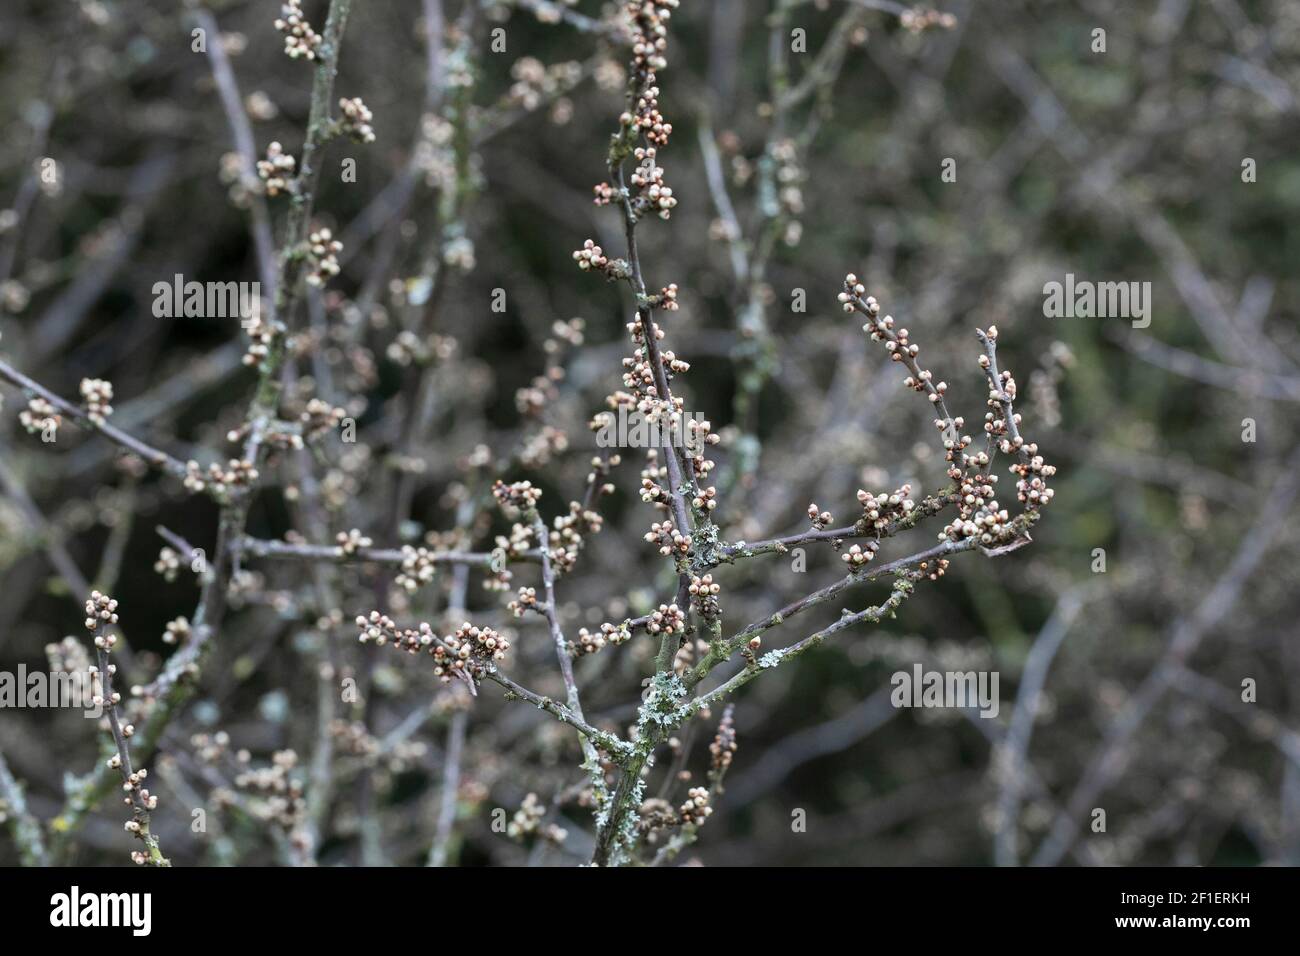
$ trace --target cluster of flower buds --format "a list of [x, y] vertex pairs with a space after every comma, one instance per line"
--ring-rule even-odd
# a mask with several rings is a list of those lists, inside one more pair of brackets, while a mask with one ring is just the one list
[[242, 324], [249, 338], [249, 344], [242, 358], [243, 365], [259, 368], [269, 355], [274, 339], [275, 330], [273, 326], [263, 318], [260, 311], [256, 314], [245, 318]]
[[255, 90], [246, 96], [244, 103], [250, 118], [260, 122], [264, 122], [276, 119], [280, 113], [279, 107], [263, 90]]
[[[677, 203], [672, 190], [664, 181], [664, 169], [656, 161], [657, 152], [654, 146], [636, 148], [633, 154], [639, 164], [629, 177], [630, 184], [637, 189], [638, 193], [635, 204], [638, 212], [649, 210], [665, 220], [669, 219]], [[601, 204], [604, 184], [596, 187], [597, 204]]]
[[82, 642], [71, 636], [67, 636], [60, 641], [47, 644], [44, 649], [52, 673], [86, 673], [91, 667], [89, 653]]
[[708, 420], [689, 419], [686, 423], [685, 448], [693, 470], [694, 476], [698, 479], [704, 479], [715, 468], [715, 462], [704, 454], [710, 446], [717, 445], [721, 440], [721, 435], [712, 431], [712, 423]]
[[716, 508], [718, 503], [716, 497], [717, 491], [715, 486], [710, 486], [701, 490], [692, 500], [693, 507], [697, 509], [708, 511], [712, 511]]
[[[633, 394], [627, 397], [633, 402], [637, 402], [647, 394], [657, 395], [653, 369], [646, 357], [646, 351], [643, 344], [637, 346], [631, 355], [622, 360], [623, 371], [622, 380], [624, 384]], [[612, 408], [617, 405], [631, 403], [622, 401], [625, 393], [616, 393], [607, 399]], [[665, 355], [665, 373], [671, 371], [667, 367], [667, 360]], [[650, 412], [658, 414], [658, 410], [651, 407]]]
[[360, 615], [354, 620], [360, 631], [359, 640], [364, 644], [373, 642], [377, 646], [385, 646], [391, 643], [405, 650], [416, 652], [423, 646], [418, 632], [410, 629], [400, 629], [392, 618], [373, 610], [368, 617]]
[[299, 759], [294, 750], [283, 750], [273, 753], [270, 765], [262, 767], [252, 767], [250, 752], [241, 749], [235, 758], [244, 769], [233, 778], [234, 786], [252, 798], [246, 806], [257, 819], [272, 823], [286, 831], [294, 831], [305, 818], [307, 808], [302, 781], [292, 774]]
[[585, 342], [585, 320], [580, 317], [575, 317], [568, 320], [555, 320], [551, 327], [551, 334], [543, 343], [543, 350], [548, 356], [558, 353], [565, 347], [572, 348], [580, 347]]
[[191, 628], [189, 620], [183, 616], [179, 616], [166, 624], [164, 633], [162, 637], [163, 642], [169, 645], [174, 645], [184, 641], [189, 637]]
[[[589, 493], [589, 498], [593, 501], [603, 494], [614, 494], [614, 482], [601, 480], [609, 476], [611, 471], [623, 464], [623, 455], [611, 453], [606, 455], [592, 455], [591, 460], [591, 470], [586, 475], [586, 484], [593, 485], [600, 483], [593, 493]], [[590, 530], [596, 532], [602, 528], [598, 525]]]
[[692, 575], [688, 590], [692, 597], [692, 602], [697, 608], [702, 618], [709, 620], [715, 619], [721, 614], [718, 599], [720, 591], [720, 585], [714, 581], [712, 574], [707, 573], [701, 576]]
[[679, 286], [675, 283], [671, 283], [667, 286], [662, 288], [660, 292], [649, 297], [652, 305], [665, 311], [675, 311], [679, 310], [678, 296]]
[[862, 520], [867, 528], [877, 531], [885, 530], [891, 523], [907, 516], [915, 507], [914, 501], [910, 498], [911, 490], [910, 484], [905, 484], [891, 493], [883, 491], [873, 494], [860, 489], [856, 494], [863, 510]]
[[239, 153], [231, 151], [223, 154], [219, 162], [218, 176], [221, 183], [227, 187], [228, 198], [236, 208], [245, 209], [249, 206], [252, 194], [263, 192], [263, 187], [257, 178], [246, 173], [243, 157]]
[[251, 487], [259, 477], [259, 472], [251, 461], [234, 459], [230, 459], [225, 468], [216, 463], [211, 463], [205, 473], [195, 460], [186, 461], [186, 475], [183, 481], [184, 487], [192, 492], [200, 493], [212, 488], [225, 490], [234, 489], [245, 489]]
[[604, 523], [603, 517], [597, 512], [576, 501], [570, 501], [568, 514], [556, 516], [552, 523], [553, 527], [548, 536], [549, 553], [553, 564], [560, 573], [567, 573], [573, 569], [585, 543], [585, 535], [600, 533]]
[[606, 642], [604, 633], [599, 631], [594, 632], [583, 626], [578, 632], [577, 640], [569, 643], [569, 651], [572, 656], [579, 657], [597, 653], [605, 648]]
[[652, 523], [650, 531], [645, 534], [644, 539], [648, 542], [657, 544], [661, 555], [668, 556], [676, 553], [684, 555], [689, 552], [691, 541], [690, 536], [683, 534], [677, 530], [670, 518], [663, 521]]
[[425, 651], [435, 658], [434, 673], [446, 684], [456, 676], [466, 680], [475, 680], [505, 657], [510, 645], [506, 637], [489, 627], [478, 628], [467, 621], [451, 634], [439, 639], [427, 623], [421, 623], [418, 629], [399, 628], [391, 618], [374, 610], [369, 616], [358, 616], [355, 620], [360, 632], [359, 638], [362, 643], [372, 642], [380, 646], [388, 645], [411, 654]]
[[331, 722], [329, 729], [339, 752], [360, 758], [367, 763], [382, 753], [383, 745], [379, 739], [368, 731], [364, 722], [336, 719]]
[[[880, 316], [873, 314], [880, 309], [874, 298], [868, 298], [868, 305], [873, 311], [870, 321], [863, 326], [873, 341], [883, 341], [892, 361], [907, 363], [919, 354], [919, 346], [910, 341], [908, 330], [904, 328], [897, 328], [894, 318], [889, 315]], [[905, 386], [918, 391], [928, 391], [931, 375], [923, 370], [916, 375], [905, 380]], [[937, 397], [930, 400], [937, 402]]]
[[596, 653], [608, 645], [619, 646], [632, 638], [631, 625], [627, 620], [617, 625], [603, 622], [598, 632], [592, 632], [585, 628], [580, 628], [577, 642], [570, 642], [569, 649], [572, 656], [583, 656]]
[[[860, 310], [870, 318], [874, 318], [879, 312], [879, 304], [873, 296], [867, 296], [862, 299], [866, 292], [865, 285], [860, 282], [855, 274], [849, 273], [845, 278], [843, 291], [838, 294], [837, 299], [840, 303], [844, 312], [849, 313]], [[865, 331], [871, 330], [864, 326]]]
[[1045, 464], [1044, 459], [1037, 452], [1037, 443], [1030, 443], [1022, 446], [1028, 457], [1027, 461], [1014, 463], [1009, 469], [1020, 477], [1017, 483], [1017, 496], [1020, 501], [1030, 508], [1042, 506], [1049, 502], [1054, 497], [1054, 490], [1046, 485], [1045, 479], [1055, 474], [1055, 466]]
[[341, 270], [336, 256], [343, 248], [341, 242], [332, 238], [332, 232], [326, 227], [309, 234], [307, 256], [311, 269], [306, 278], [307, 283], [318, 287], [323, 285]]
[[944, 575], [949, 564], [949, 560], [944, 558], [933, 561], [928, 561], [922, 562], [917, 566], [917, 570], [926, 577], [932, 580], [937, 580]]
[[542, 494], [541, 489], [534, 487], [531, 482], [526, 480], [507, 484], [499, 479], [493, 485], [492, 492], [498, 504], [508, 517], [515, 517], [522, 513], [535, 510]]
[[508, 608], [515, 617], [522, 617], [527, 611], [541, 612], [542, 608], [538, 603], [536, 589], [532, 587], [524, 587], [519, 589], [516, 599], [509, 602]]
[[734, 724], [734, 705], [728, 704], [719, 723], [714, 739], [709, 745], [710, 759], [710, 768], [709, 775], [711, 780], [719, 779], [729, 767], [738, 748], [736, 730]]
[[626, 6], [633, 23], [632, 63], [635, 104], [633, 112], [623, 114], [620, 121], [624, 127], [637, 127], [648, 142], [657, 145], [666, 145], [673, 128], [658, 111], [657, 71], [666, 67], [667, 32], [666, 23], [678, 5], [678, 0], [630, 0]]
[[669, 507], [667, 494], [661, 482], [666, 482], [668, 478], [666, 466], [659, 463], [659, 454], [657, 449], [648, 449], [646, 455], [646, 464], [641, 473], [641, 485], [640, 496], [643, 502], [653, 504], [658, 508], [666, 511]]
[[[1003, 407], [1002, 397], [1012, 401], [1015, 396], [1014, 381], [1008, 381], [1010, 372], [1004, 372], [1001, 387], [997, 389], [990, 389], [988, 404], [994, 409], [986, 413], [984, 429], [997, 448], [1005, 454], [1010, 454], [1019, 447], [1009, 437], [1008, 419], [1002, 417]], [[980, 355], [984, 367], [989, 358], [985, 355]], [[1019, 418], [1017, 414], [1015, 424], [1019, 425]]]
[[244, 568], [231, 574], [228, 596], [228, 600], [232, 608], [240, 608], [257, 601], [287, 614], [294, 602], [289, 592], [268, 590], [264, 574]]
[[819, 509], [816, 503], [810, 503], [807, 510], [807, 514], [811, 524], [815, 530], [820, 531], [830, 526], [833, 522], [833, 515], [828, 511], [823, 511]]
[[957, 24], [957, 19], [952, 13], [942, 12], [931, 8], [918, 7], [904, 10], [899, 15], [899, 23], [905, 29], [913, 33], [919, 33], [934, 27], [945, 29], [953, 29]]
[[646, 628], [651, 635], [668, 634], [684, 634], [687, 626], [686, 613], [674, 603], [672, 604], [662, 604], [647, 617]]
[[957, 416], [952, 418], [934, 418], [934, 426], [942, 435], [942, 442], [945, 452], [945, 458], [950, 464], [948, 475], [955, 480], [969, 469], [981, 469], [987, 466], [990, 460], [986, 451], [969, 454], [965, 451], [972, 444], [972, 437], [961, 433], [966, 424], [963, 416]]
[[[127, 775], [123, 784], [123, 790], [127, 795], [123, 801], [129, 805], [135, 803], [132, 795], [138, 796], [141, 807], [145, 810], [153, 810], [157, 808], [157, 797], [141, 786], [149, 773], [144, 767]], [[138, 833], [142, 830], [139, 822], [134, 820], [126, 822], [125, 829], [129, 832]], [[121, 760], [119, 754], [115, 754], [108, 760], [108, 766], [112, 769], [121, 769]]]
[[[623, 383], [632, 394], [618, 392], [608, 397], [607, 402], [614, 410], [620, 405], [635, 403], [638, 411], [650, 421], [656, 421], [666, 413], [681, 414], [682, 401], [675, 397], [672, 403], [661, 400], [655, 379], [655, 371], [649, 359], [649, 352], [640, 320], [627, 323], [626, 327], [635, 346], [632, 355], [623, 359]], [[670, 350], [660, 350], [660, 356], [665, 382], [671, 382], [676, 375], [684, 373], [690, 369], [690, 364]], [[651, 320], [654, 338], [657, 343], [664, 339], [664, 331]], [[662, 294], [672, 293], [671, 301], [675, 302], [676, 296], [675, 286], [668, 286]]]
[[568, 61], [547, 66], [535, 57], [525, 56], [515, 61], [510, 70], [513, 81], [506, 95], [507, 102], [530, 112], [536, 110], [547, 99], [571, 89], [581, 80], [584, 72], [581, 64], [575, 61]]
[[265, 159], [258, 161], [256, 165], [258, 176], [264, 186], [267, 195], [273, 197], [292, 188], [297, 163], [291, 154], [284, 153], [281, 144], [275, 140], [268, 145]]
[[712, 813], [708, 788], [700, 787], [694, 787], [689, 790], [686, 800], [679, 809], [680, 818], [684, 824], [701, 825]]
[[346, 416], [346, 410], [331, 404], [321, 399], [312, 398], [298, 417], [302, 432], [302, 436], [305, 441], [312, 441], [339, 427]]
[[375, 141], [375, 133], [370, 123], [374, 116], [359, 96], [352, 98], [340, 98], [339, 107], [342, 116], [339, 122], [339, 129], [357, 143], [368, 144]]
[[433, 552], [429, 548], [404, 545], [402, 549], [402, 559], [399, 571], [395, 579], [395, 584], [409, 593], [415, 593], [421, 586], [433, 582], [436, 572], [436, 565]]
[[[86, 617], [84, 624], [87, 630], [94, 634], [102, 628], [118, 623], [118, 616], [116, 612], [118, 602], [97, 590], [92, 592], [90, 596], [85, 603], [85, 611]], [[96, 647], [111, 648], [116, 639], [111, 642], [101, 643], [96, 640]]]
[[493, 550], [493, 564], [497, 567], [503, 567], [510, 561], [522, 558], [527, 552], [539, 543], [535, 541], [534, 528], [531, 524], [523, 524], [516, 522], [511, 526], [509, 537], [498, 535], [495, 539], [496, 546]]
[[[798, 144], [794, 139], [784, 138], [773, 143], [768, 153], [775, 166], [775, 178], [778, 186], [777, 197], [781, 210], [789, 218], [800, 216], [804, 211], [804, 199], [800, 184], [806, 173], [799, 163]], [[786, 228], [786, 243], [792, 245], [797, 245], [801, 233], [801, 225], [793, 220]]]
[[[535, 376], [529, 385], [519, 388], [516, 393], [516, 406], [522, 415], [540, 419], [549, 404], [559, 396], [557, 385], [564, 380], [566, 373], [562, 363], [568, 352], [584, 343], [585, 321], [579, 317], [566, 321], [556, 321], [552, 324], [551, 333], [542, 343], [542, 349], [546, 357], [546, 365], [542, 374]], [[545, 464], [553, 454], [567, 448], [568, 439], [560, 429], [548, 426], [533, 439], [521, 455], [527, 468]]]
[[610, 280], [625, 278], [629, 275], [628, 266], [624, 259], [611, 259], [605, 255], [603, 249], [592, 240], [588, 238], [581, 249], [575, 251], [572, 256], [580, 269], [584, 271], [594, 271], [602, 273]]
[[230, 741], [229, 734], [225, 731], [219, 731], [213, 734], [201, 733], [191, 735], [190, 742], [195, 758], [206, 764], [215, 764], [228, 753]]
[[92, 422], [102, 425], [112, 413], [113, 388], [110, 382], [102, 379], [83, 378], [80, 383], [79, 390], [87, 412], [87, 416]]
[[445, 190], [454, 187], [457, 176], [457, 156], [454, 146], [456, 128], [454, 124], [432, 113], [426, 113], [421, 119], [421, 136], [415, 147], [414, 165], [423, 173], [426, 185], [436, 190]]
[[166, 582], [171, 583], [175, 581], [181, 566], [180, 555], [170, 547], [162, 547], [159, 556], [153, 567], [155, 572], [161, 575]]
[[[401, 774], [418, 768], [424, 764], [429, 748], [423, 740], [401, 740], [385, 746], [384, 742], [372, 735], [366, 734], [374, 742], [366, 756], [367, 762], [373, 764], [379, 759], [389, 774]], [[461, 700], [468, 700], [468, 695], [456, 693], [440, 694], [435, 706], [445, 712], [449, 707], [457, 705]], [[355, 721], [364, 731], [365, 725]]]
[[517, 389], [515, 398], [516, 407], [522, 415], [539, 418], [550, 403], [558, 397], [559, 393], [556, 383], [563, 379], [563, 369], [557, 366], [551, 366], [544, 374], [533, 377], [529, 385]]
[[530, 843], [538, 839], [558, 845], [563, 843], [567, 836], [567, 831], [554, 824], [542, 825], [547, 810], [535, 793], [529, 792], [507, 826], [507, 835], [513, 840], [523, 843]]
[[1038, 444], [1025, 441], [1019, 433], [1021, 416], [1013, 411], [1012, 403], [1017, 397], [1017, 385], [1009, 370], [998, 371], [992, 357], [998, 334], [996, 326], [990, 326], [987, 331], [977, 329], [977, 334], [985, 344], [987, 351], [980, 353], [977, 359], [989, 382], [987, 404], [990, 410], [985, 417], [985, 429], [990, 441], [1004, 454], [1016, 456], [1017, 460], [1009, 468], [1017, 477], [1017, 499], [1028, 508], [1036, 508], [1048, 504], [1055, 492], [1047, 486], [1046, 479], [1055, 475], [1055, 466], [1048, 465], [1038, 453]]
[[43, 398], [38, 396], [29, 400], [26, 408], [19, 413], [20, 424], [30, 433], [57, 434], [57, 430], [62, 423], [62, 419], [55, 406]]
[[[948, 387], [946, 382], [941, 381], [931, 387], [932, 374], [927, 370], [922, 370], [918, 376], [909, 376], [904, 381], [905, 386], [915, 391], [922, 392], [929, 392], [927, 397], [932, 403], [936, 403], [944, 396]], [[905, 360], [907, 356], [914, 357], [919, 351], [919, 347], [908, 341], [908, 330], [900, 328], [897, 332], [895, 341], [886, 343], [886, 348], [893, 353], [906, 348], [906, 353], [901, 360]]]
[[573, 257], [581, 270], [586, 271], [592, 270], [601, 271], [606, 270], [610, 260], [604, 255], [603, 249], [592, 240], [588, 239], [584, 243], [583, 248], [574, 252]]
[[939, 537], [956, 541], [967, 538], [977, 538], [982, 546], [993, 545], [1015, 536], [1010, 516], [1006, 510], [1001, 508], [995, 497], [996, 476], [981, 474], [972, 474], [962, 479], [959, 487], [958, 516], [946, 526]]
[[281, 16], [274, 21], [275, 29], [284, 35], [285, 43], [284, 49], [286, 54], [292, 58], [303, 58], [313, 61], [317, 59], [323, 41], [321, 36], [315, 32], [303, 14], [301, 7], [301, 0], [286, 0], [281, 7]]
[[373, 540], [362, 533], [359, 529], [354, 528], [347, 531], [338, 533], [335, 539], [339, 554], [345, 556], [355, 556], [361, 549], [370, 548], [373, 544]]
[[864, 545], [854, 544], [841, 555], [841, 560], [849, 566], [850, 570], [855, 570], [864, 566], [874, 558], [880, 547], [879, 541], [870, 538]]
[[650, 844], [657, 842], [660, 831], [675, 827], [679, 824], [678, 817], [671, 804], [665, 799], [658, 797], [651, 797], [642, 802], [638, 810], [638, 815], [636, 824], [638, 832], [642, 834]]
[[[476, 674], [483, 668], [504, 660], [510, 645], [506, 638], [490, 627], [479, 628], [465, 621], [456, 631], [444, 638], [444, 645], [438, 645], [433, 648], [433, 654], [438, 663], [434, 671], [445, 683], [450, 680], [453, 672], [469, 668]], [[427, 631], [428, 625], [423, 625], [421, 629]]]
[[459, 344], [455, 338], [437, 334], [432, 334], [424, 338], [409, 330], [402, 330], [387, 347], [386, 352], [388, 359], [403, 367], [428, 365], [436, 360], [445, 360], [451, 358], [457, 351]]
[[525, 468], [537, 469], [545, 466], [555, 457], [566, 451], [570, 445], [568, 435], [560, 429], [550, 425], [544, 425], [534, 434], [528, 437], [518, 452], [520, 464]]

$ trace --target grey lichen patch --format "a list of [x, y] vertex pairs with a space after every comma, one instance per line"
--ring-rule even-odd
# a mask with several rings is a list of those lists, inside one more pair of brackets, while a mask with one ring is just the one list
[[708, 512], [695, 509], [697, 518], [704, 518], [692, 534], [692, 558], [689, 569], [694, 573], [699, 574], [719, 564], [732, 560], [733, 555], [729, 554], [729, 549], [720, 546], [718, 527], [707, 520]]
[[[661, 672], [654, 675], [639, 711], [638, 727], [644, 730], [653, 725], [670, 729], [677, 726], [690, 716], [689, 709], [683, 705], [689, 693], [680, 677], [675, 674]], [[640, 735], [644, 738], [649, 738], [653, 735], [644, 732]]]

